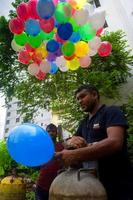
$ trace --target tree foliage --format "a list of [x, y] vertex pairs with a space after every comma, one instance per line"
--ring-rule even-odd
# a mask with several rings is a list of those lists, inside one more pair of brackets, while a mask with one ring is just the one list
[[[82, 116], [77, 104], [75, 102], [74, 96], [74, 92], [80, 85], [88, 83], [95, 84], [100, 91], [102, 95], [108, 98], [119, 98], [119, 85], [125, 82], [130, 73], [128, 65], [133, 65], [133, 57], [125, 39], [125, 34], [121, 31], [111, 32], [107, 32], [101, 37], [104, 41], [106, 40], [111, 42], [113, 49], [111, 55], [108, 57], [100, 57], [97, 55], [92, 58], [92, 62], [91, 66], [87, 69], [79, 69], [75, 71], [69, 71], [64, 73], [59, 71], [53, 75], [48, 74], [45, 80], [40, 81], [33, 77], [28, 74], [27, 70], [27, 66], [21, 64], [17, 61], [17, 57], [15, 52], [11, 48], [11, 41], [13, 37], [8, 28], [8, 21], [3, 17], [0, 18], [0, 90], [4, 93], [8, 100], [13, 96], [15, 96], [22, 101], [22, 107], [21, 109], [22, 113], [26, 113], [25, 117], [25, 121], [32, 119], [32, 114], [40, 107], [44, 108], [51, 109], [55, 112], [60, 116], [65, 127], [70, 130], [74, 128], [78, 120]], [[16, 0], [13, 6], [16, 7], [22, 0]], [[12, 10], [10, 13], [10, 17], [16, 16]]]

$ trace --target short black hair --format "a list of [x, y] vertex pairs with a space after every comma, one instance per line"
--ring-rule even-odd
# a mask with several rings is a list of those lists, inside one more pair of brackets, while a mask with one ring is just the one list
[[83, 84], [85, 85], [81, 85], [75, 92], [75, 97], [77, 94], [77, 93], [81, 92], [83, 90], [87, 90], [89, 92], [93, 92], [94, 90], [97, 94], [99, 100], [100, 96], [98, 89], [93, 85], [91, 84]]
[[53, 130], [53, 128], [56, 132], [57, 130], [56, 124], [55, 126], [53, 123], [49, 123], [51, 124], [47, 125], [46, 130]]

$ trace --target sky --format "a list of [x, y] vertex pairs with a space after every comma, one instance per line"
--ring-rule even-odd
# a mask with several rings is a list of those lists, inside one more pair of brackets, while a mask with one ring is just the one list
[[[4, 96], [3, 98], [1, 93], [0, 96], [0, 140], [3, 136], [3, 132], [4, 130], [5, 120], [6, 110], [4, 106]], [[14, 0], [0, 0], [0, 16], [6, 16], [4, 17], [8, 18], [9, 10], [11, 10], [13, 8], [11, 4], [13, 1]]]

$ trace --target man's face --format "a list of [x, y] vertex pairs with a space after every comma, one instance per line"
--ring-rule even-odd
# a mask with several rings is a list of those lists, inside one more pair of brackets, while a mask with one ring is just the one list
[[78, 93], [76, 94], [76, 98], [78, 101], [81, 107], [84, 112], [89, 112], [91, 113], [95, 107], [97, 98], [96, 95], [95, 90], [94, 92], [90, 92], [85, 89], [82, 90]]
[[47, 128], [47, 131], [53, 140], [56, 141], [57, 134], [57, 130], [54, 128]]

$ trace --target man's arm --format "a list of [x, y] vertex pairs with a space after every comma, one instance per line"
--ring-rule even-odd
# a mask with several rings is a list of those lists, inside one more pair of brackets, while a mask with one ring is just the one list
[[[73, 164], [76, 162], [80, 162], [90, 160], [94, 160], [113, 154], [121, 150], [123, 143], [124, 139], [125, 129], [123, 126], [115, 126], [107, 128], [107, 138], [104, 139], [98, 142], [93, 144], [94, 145], [89, 145], [86, 147], [81, 148], [73, 150], [65, 150], [61, 152], [60, 152], [60, 156], [61, 158], [64, 163], [64, 164], [68, 166]], [[58, 158], [59, 154], [56, 154], [56, 158], [57, 156]]]

